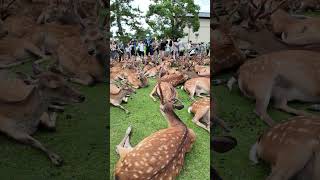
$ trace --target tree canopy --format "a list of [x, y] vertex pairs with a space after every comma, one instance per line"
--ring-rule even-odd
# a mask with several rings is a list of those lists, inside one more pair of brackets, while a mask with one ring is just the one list
[[124, 27], [128, 27], [131, 31], [135, 31], [141, 29], [142, 29], [141, 21], [140, 20], [142, 17], [142, 13], [138, 8], [132, 7], [132, 4], [131, 4], [133, 0], [111, 0], [110, 11], [111, 9], [111, 15], [110, 19], [111, 23], [111, 26], [117, 26], [116, 37], [123, 41], [127, 41], [131, 38], [131, 34], [125, 31]]
[[188, 35], [183, 31], [185, 27], [190, 27], [194, 33], [199, 30], [200, 24], [198, 15], [200, 8], [198, 5], [194, 4], [194, 0], [152, 0], [155, 2], [149, 6], [149, 10], [146, 15], [146, 21], [151, 28], [157, 36], [163, 38], [167, 37], [174, 38], [181, 38]]

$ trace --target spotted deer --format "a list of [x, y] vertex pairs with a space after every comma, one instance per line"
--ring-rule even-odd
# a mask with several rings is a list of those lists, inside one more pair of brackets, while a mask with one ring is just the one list
[[319, 170], [320, 164], [320, 154], [319, 147], [320, 141], [319, 137], [320, 129], [320, 119], [315, 117], [294, 116], [288, 119], [288, 121], [282, 122], [271, 128], [263, 133], [252, 147], [250, 151], [250, 159], [254, 164], [258, 163], [258, 159], [261, 159], [271, 165], [272, 169], [270, 174], [267, 178], [267, 180], [287, 180], [291, 179], [300, 180], [306, 179], [311, 180], [316, 180], [320, 179], [320, 174]]
[[[320, 62], [318, 61], [320, 54], [316, 52], [300, 50], [286, 50], [288, 51], [283, 51], [266, 54], [258, 57], [247, 62], [241, 66], [238, 72], [238, 84], [241, 91], [245, 96], [256, 100], [255, 107], [255, 113], [269, 125], [272, 126], [274, 122], [267, 112], [267, 108], [271, 99], [274, 101], [274, 107], [288, 113], [299, 115], [310, 116], [310, 114], [302, 110], [298, 110], [287, 105], [288, 101], [298, 100], [304, 102], [319, 102], [320, 98], [318, 92], [320, 91], [319, 80], [320, 70], [319, 72]], [[236, 78], [232, 78], [229, 82], [235, 82]], [[230, 88], [232, 83], [229, 83]]]
[[192, 105], [188, 108], [188, 112], [194, 114], [192, 121], [193, 122], [198, 126], [210, 132], [210, 98], [206, 97], [204, 97], [192, 103]]
[[165, 75], [160, 78], [162, 82], [167, 82], [171, 84], [175, 87], [183, 83], [188, 79], [188, 75], [181, 73], [176, 73], [172, 74], [169, 74]]
[[160, 89], [160, 111], [168, 122], [168, 128], [160, 130], [147, 137], [134, 147], [131, 148], [129, 136], [131, 131], [131, 127], [128, 128], [124, 138], [118, 146], [117, 144], [117, 151], [120, 156], [120, 158], [116, 165], [114, 175], [117, 180], [137, 179], [141, 180], [154, 179], [175, 179], [179, 174], [183, 166], [186, 153], [190, 151], [195, 140], [196, 136], [192, 129], [189, 129], [179, 117], [175, 114], [174, 109], [175, 107], [173, 101], [164, 101], [161, 88]]
[[153, 96], [158, 95], [156, 96], [160, 97], [160, 88], [162, 92], [162, 100], [165, 102], [167, 102], [171, 101], [175, 103], [173, 104], [181, 109], [185, 107], [183, 105], [181, 101], [181, 100], [178, 99], [178, 94], [176, 90], [172, 84], [168, 82], [162, 82], [161, 80], [161, 83], [157, 83], [149, 95], [153, 100], [154, 101], [156, 101], [155, 97]]
[[196, 94], [196, 96], [203, 97], [201, 94], [204, 94], [209, 95], [210, 93], [210, 78], [204, 77], [196, 77], [198, 78], [193, 78], [186, 81], [182, 87], [181, 89], [183, 89], [188, 93], [189, 93], [191, 99], [194, 99], [194, 95]]

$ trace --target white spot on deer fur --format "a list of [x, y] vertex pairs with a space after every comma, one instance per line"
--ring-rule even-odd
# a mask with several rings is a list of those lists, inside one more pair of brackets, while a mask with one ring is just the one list
[[269, 137], [273, 134], [272, 133], [270, 130], [267, 134], [267, 137]]
[[300, 128], [298, 128], [297, 131], [307, 133], [309, 132], [308, 129]]
[[273, 134], [272, 140], [275, 140], [276, 139], [278, 135], [276, 133], [274, 136]]
[[139, 166], [141, 165], [137, 162], [135, 162], [134, 164], [135, 166]]
[[147, 170], [147, 174], [148, 173], [152, 172], [153, 168], [151, 167], [150, 166]]
[[133, 177], [136, 179], [140, 177], [136, 174], [133, 174]]

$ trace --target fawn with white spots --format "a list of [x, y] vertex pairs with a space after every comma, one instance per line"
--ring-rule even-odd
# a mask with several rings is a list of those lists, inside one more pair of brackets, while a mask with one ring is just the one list
[[120, 154], [120, 158], [116, 165], [115, 172], [115, 180], [129, 180], [133, 179], [142, 180], [152, 179], [163, 180], [168, 180], [175, 179], [179, 174], [184, 162], [185, 154], [190, 151], [195, 140], [196, 136], [192, 129], [189, 129], [178, 116], [174, 112], [175, 105], [172, 101], [164, 101], [161, 86], [160, 84], [160, 98], [161, 102], [160, 107], [161, 112], [168, 122], [168, 128], [160, 130], [147, 137], [143, 140], [135, 147], [131, 147], [129, 140], [129, 135], [132, 127], [128, 127], [125, 137], [117, 147], [117, 152]]
[[320, 129], [320, 118], [299, 116], [290, 118], [287, 122], [280, 123], [270, 129], [261, 135], [256, 143], [252, 147], [250, 153], [250, 158], [254, 163], [258, 163], [258, 158], [260, 158], [266, 162], [271, 164], [272, 168], [272, 171], [267, 180], [286, 180], [290, 179], [301, 180], [320, 180], [320, 170], [319, 172], [320, 165], [320, 141], [319, 137]]

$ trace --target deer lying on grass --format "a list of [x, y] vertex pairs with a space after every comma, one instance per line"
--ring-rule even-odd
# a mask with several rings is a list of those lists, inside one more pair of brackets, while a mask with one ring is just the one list
[[195, 72], [198, 73], [199, 76], [203, 76], [210, 77], [210, 67], [208, 66], [201, 66], [197, 65], [193, 68], [195, 68]]
[[180, 73], [178, 74], [170, 74], [162, 76], [160, 79], [162, 82], [166, 82], [170, 83], [173, 87], [175, 87], [185, 82], [188, 78], [188, 76], [184, 74]]
[[[215, 137], [211, 138], [211, 146], [212, 146], [214, 151], [220, 153], [224, 153], [229, 151], [234, 148], [237, 144], [237, 142], [235, 138], [228, 136], [221, 136]], [[215, 180], [222, 180], [222, 179], [219, 175], [217, 171], [211, 166], [210, 171], [210, 177], [214, 179]]]
[[[309, 113], [301, 110], [297, 110], [287, 105], [287, 101], [297, 100], [305, 102], [319, 102], [320, 98], [318, 92], [320, 90], [318, 78], [320, 75], [318, 70], [320, 66], [319, 58], [320, 54], [312, 51], [294, 50], [284, 51], [276, 52], [260, 56], [247, 62], [240, 67], [238, 74], [238, 82], [241, 92], [246, 96], [255, 99], [256, 101], [255, 113], [266, 122], [270, 126], [274, 124], [273, 120], [267, 113], [267, 109], [270, 99], [274, 99], [274, 107], [286, 112], [297, 115], [309, 115]], [[231, 78], [229, 84], [230, 88], [232, 83], [236, 81], [234, 78]]]
[[204, 97], [192, 103], [192, 105], [188, 108], [188, 112], [194, 114], [192, 121], [193, 122], [198, 126], [210, 132], [210, 98], [206, 97]]
[[302, 180], [306, 179], [311, 180], [316, 180], [320, 179], [319, 164], [320, 163], [319, 156], [319, 142], [320, 122], [320, 118], [297, 116], [291, 118], [287, 121], [278, 124], [262, 134], [257, 141], [252, 147], [250, 151], [250, 158], [255, 164], [258, 163], [258, 158], [259, 158], [272, 165], [272, 170], [267, 179], [270, 180], [290, 180], [288, 179]]
[[189, 95], [191, 99], [194, 99], [194, 95], [196, 94], [196, 96], [203, 97], [201, 94], [204, 94], [209, 95], [210, 93], [210, 78], [204, 77], [197, 77], [199, 78], [194, 78], [187, 80], [184, 84], [181, 89], [184, 89]]
[[29, 61], [35, 56], [39, 58], [47, 58], [45, 54], [43, 54], [39, 48], [38, 48], [33, 44], [25, 40], [16, 38], [4, 37], [6, 38], [1, 39], [0, 44], [0, 68], [8, 68], [22, 64]]
[[[24, 92], [29, 92], [17, 99], [7, 100], [8, 98], [0, 100], [1, 107], [0, 112], [0, 131], [10, 137], [21, 143], [29, 145], [44, 152], [52, 162], [54, 165], [62, 165], [62, 160], [59, 156], [42, 145], [38, 140], [34, 139], [31, 135], [36, 132], [40, 124], [50, 129], [54, 128], [54, 118], [40, 118], [48, 109], [49, 105], [53, 102], [61, 101], [71, 103], [84, 102], [85, 97], [67, 85], [66, 81], [60, 76], [51, 72], [43, 72], [35, 77], [38, 79], [33, 84], [26, 88], [29, 90]], [[15, 93], [17, 89], [13, 90], [9, 88], [11, 87], [10, 83], [7, 87], [7, 92]]]
[[147, 137], [134, 147], [131, 148], [129, 136], [131, 131], [131, 127], [128, 128], [124, 138], [118, 146], [117, 144], [117, 152], [120, 156], [120, 158], [116, 165], [114, 175], [117, 180], [137, 179], [141, 180], [154, 179], [174, 179], [179, 175], [184, 163], [185, 154], [190, 151], [195, 140], [196, 136], [192, 129], [189, 129], [178, 116], [174, 112], [175, 107], [173, 101], [164, 101], [161, 88], [160, 89], [160, 98], [161, 102], [160, 107], [161, 112], [168, 122], [168, 128], [160, 130]]
[[[121, 88], [115, 89], [115, 85], [110, 84], [110, 104], [112, 104], [112, 105], [120, 108], [126, 112], [127, 114], [130, 113], [130, 112], [120, 104], [123, 102], [127, 102], [130, 95], [131, 94], [135, 92], [134, 89], [133, 89], [126, 85], [122, 86]], [[118, 93], [115, 92], [118, 91]]]
[[158, 95], [156, 96], [160, 97], [160, 88], [162, 92], [162, 99], [164, 102], [171, 101], [173, 102], [176, 107], [184, 108], [184, 106], [180, 100], [178, 99], [178, 95], [176, 90], [173, 85], [168, 82], [162, 82], [161, 80], [161, 83], [157, 83], [149, 95], [153, 100], [153, 101], [157, 101], [156, 100], [154, 96], [154, 95]]

